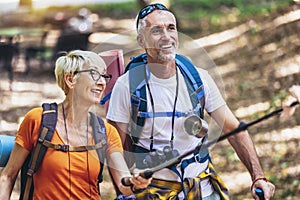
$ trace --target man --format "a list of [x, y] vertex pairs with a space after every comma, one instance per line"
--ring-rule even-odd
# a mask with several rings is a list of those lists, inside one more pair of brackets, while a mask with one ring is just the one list
[[[183, 127], [188, 117], [182, 117], [177, 113], [185, 113], [194, 112], [195, 108], [192, 104], [185, 80], [182, 71], [181, 61], [177, 58], [176, 53], [178, 46], [178, 35], [175, 16], [162, 4], [152, 4], [143, 8], [139, 13], [137, 19], [137, 41], [140, 46], [145, 49], [146, 55], [143, 59], [145, 62], [143, 73], [132, 77], [129, 71], [119, 78], [114, 87], [111, 98], [107, 118], [118, 130], [125, 147], [129, 141], [133, 142], [131, 149], [135, 153], [136, 165], [140, 168], [144, 163], [148, 164], [145, 168], [150, 166], [154, 154], [164, 152], [177, 152], [181, 154], [196, 147], [200, 143], [205, 141], [206, 136], [202, 135], [193, 136]], [[189, 155], [185, 160], [195, 159], [191, 163], [183, 167], [183, 161], [176, 167], [165, 168], [153, 174], [152, 182], [147, 189], [135, 195], [139, 199], [228, 199], [226, 187], [214, 172], [210, 160], [205, 156], [199, 155]], [[250, 173], [253, 181], [251, 191], [254, 198], [259, 199], [254, 190], [258, 187], [264, 191], [265, 199], [269, 199], [274, 195], [275, 186], [266, 179], [258, 159], [255, 149], [247, 130], [227, 138]], [[218, 124], [224, 133], [231, 131], [239, 126], [239, 122], [227, 106], [215, 84], [208, 72], [202, 69], [196, 69], [203, 82], [205, 103], [203, 107]], [[139, 135], [134, 132], [140, 124], [136, 121], [132, 101], [136, 96], [130, 92], [132, 83], [142, 76], [144, 78], [143, 82], [146, 88], [146, 99], [139, 98], [137, 104], [147, 101], [147, 112], [138, 112], [137, 117], [147, 115]], [[149, 157], [147, 152], [151, 152]]]

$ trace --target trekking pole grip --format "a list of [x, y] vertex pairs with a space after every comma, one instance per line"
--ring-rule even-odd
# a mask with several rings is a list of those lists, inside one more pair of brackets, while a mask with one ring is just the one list
[[262, 189], [260, 188], [256, 188], [255, 191], [256, 195], [259, 196], [259, 200], [265, 200], [264, 195], [264, 193]]
[[122, 185], [127, 187], [132, 186], [132, 184], [130, 180], [130, 177], [123, 177], [121, 180]]
[[151, 170], [146, 170], [142, 172], [140, 174], [138, 174], [144, 178], [148, 179], [152, 177], [153, 173], [153, 171]]
[[[153, 173], [153, 171], [151, 170], [146, 170], [141, 172], [140, 171], [139, 175], [144, 178], [148, 179], [152, 177]], [[123, 177], [121, 180], [121, 182], [123, 186], [128, 186], [126, 187], [131, 186], [132, 186], [132, 184], [130, 180], [130, 177]]]

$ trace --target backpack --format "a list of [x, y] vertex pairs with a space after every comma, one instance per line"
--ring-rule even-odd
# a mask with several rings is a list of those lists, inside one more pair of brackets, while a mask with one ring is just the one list
[[[34, 188], [33, 183], [33, 174], [37, 171], [41, 164], [45, 154], [48, 148], [53, 148], [56, 150], [65, 151], [65, 152], [69, 151], [69, 145], [59, 145], [51, 143], [52, 138], [54, 133], [57, 121], [57, 104], [55, 103], [48, 104], [47, 102], [42, 105], [43, 109], [42, 118], [40, 130], [36, 145], [30, 154], [25, 161], [21, 169], [21, 185], [20, 200], [24, 199], [27, 200], [33, 198], [33, 192]], [[95, 145], [84, 147], [88, 150], [96, 149], [100, 162], [100, 172], [98, 176], [98, 183], [102, 182], [103, 178], [102, 175], [105, 159], [106, 142], [107, 142], [105, 125], [102, 119], [91, 112], [90, 111], [92, 127], [95, 141]], [[77, 151], [75, 146], [73, 151]]]
[[[131, 138], [136, 144], [142, 131], [143, 126], [145, 122], [145, 118], [151, 118], [152, 114], [147, 112], [147, 97], [146, 92], [145, 71], [145, 67], [147, 63], [147, 57], [146, 52], [137, 56], [131, 58], [131, 60], [126, 67], [125, 72], [129, 73], [130, 86], [131, 102], [132, 107], [131, 118], [133, 122], [131, 125]], [[203, 119], [204, 115], [205, 98], [204, 97], [204, 88], [203, 83], [196, 68], [189, 59], [182, 55], [176, 53], [175, 62], [179, 69], [185, 80], [188, 90], [190, 97], [191, 102], [194, 110], [196, 110], [196, 114]], [[185, 115], [184, 113], [175, 113], [176, 117], [181, 117]], [[158, 113], [161, 115], [172, 116], [172, 112], [168, 113]]]

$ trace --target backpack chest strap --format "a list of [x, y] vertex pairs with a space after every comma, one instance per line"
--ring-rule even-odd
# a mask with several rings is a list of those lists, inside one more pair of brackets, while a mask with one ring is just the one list
[[182, 175], [186, 167], [190, 164], [195, 163], [193, 162], [203, 163], [210, 159], [209, 153], [207, 149], [204, 149], [199, 152], [194, 154], [194, 156], [188, 159], [186, 159], [182, 160], [181, 165], [181, 167]]
[[59, 151], [68, 152], [81, 152], [95, 150], [104, 148], [106, 145], [106, 140], [104, 140], [94, 145], [78, 146], [73, 146], [62, 144], [55, 144], [50, 142], [46, 140], [42, 140], [44, 141], [41, 141], [43, 145], [49, 148], [51, 148]]
[[172, 112], [154, 112], [156, 113], [150, 112], [145, 112], [139, 111], [137, 115], [139, 117], [147, 118], [162, 117], [172, 117], [174, 114], [174, 116], [179, 118], [182, 117], [186, 117], [190, 115], [192, 113], [190, 112], [185, 112], [175, 111], [174, 113]]

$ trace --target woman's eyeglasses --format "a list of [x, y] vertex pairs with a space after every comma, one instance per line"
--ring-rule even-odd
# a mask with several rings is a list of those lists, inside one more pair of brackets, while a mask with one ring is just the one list
[[97, 70], [91, 69], [87, 69], [89, 70], [84, 70], [76, 71], [75, 70], [74, 75], [80, 73], [86, 72], [90, 72], [90, 74], [92, 78], [95, 82], [99, 81], [99, 80], [101, 77], [104, 78], [106, 83], [109, 83], [110, 79], [111, 81], [112, 75], [110, 74], [100, 74]]
[[138, 28], [138, 26], [139, 20], [144, 18], [155, 10], [164, 10], [169, 11], [164, 5], [157, 3], [156, 4], [152, 4], [147, 6], [140, 10], [140, 12], [139, 12], [136, 24], [136, 28]]

